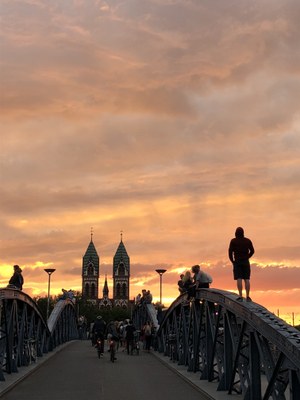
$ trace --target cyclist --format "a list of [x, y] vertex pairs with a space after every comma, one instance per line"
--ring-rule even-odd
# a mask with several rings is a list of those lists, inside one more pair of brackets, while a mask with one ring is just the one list
[[104, 352], [104, 342], [105, 334], [106, 324], [101, 315], [100, 315], [98, 316], [97, 316], [96, 320], [93, 326], [92, 331], [95, 343], [96, 343], [98, 338], [99, 339], [101, 340], [101, 345], [100, 352], [102, 356]]
[[107, 339], [109, 347], [109, 351], [111, 352], [111, 361], [114, 361], [118, 359], [115, 357], [116, 347], [116, 342], [120, 341], [119, 340], [119, 335], [117, 329], [118, 321], [110, 321], [107, 327], [106, 334], [107, 332]]

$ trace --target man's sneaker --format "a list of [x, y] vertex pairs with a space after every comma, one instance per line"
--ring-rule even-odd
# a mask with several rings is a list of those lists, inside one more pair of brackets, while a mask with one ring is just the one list
[[246, 299], [247, 302], [252, 302], [252, 299], [248, 296]]
[[240, 302], [244, 301], [243, 300], [243, 298], [242, 297], [238, 297], [236, 300]]

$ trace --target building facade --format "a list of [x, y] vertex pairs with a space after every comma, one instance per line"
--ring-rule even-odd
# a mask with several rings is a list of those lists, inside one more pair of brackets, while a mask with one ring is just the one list
[[91, 240], [83, 257], [82, 264], [82, 295], [84, 299], [93, 303], [97, 305], [98, 297], [98, 290], [100, 270], [100, 259], [98, 255], [97, 251], [94, 245], [92, 235], [91, 236]]
[[130, 284], [130, 260], [121, 235], [121, 240], [114, 255], [113, 260], [112, 276], [113, 278], [113, 297], [109, 299], [109, 291], [107, 281], [107, 274], [105, 278], [102, 295], [99, 299], [100, 262], [100, 258], [93, 242], [93, 234], [91, 234], [91, 240], [83, 257], [82, 268], [82, 295], [85, 300], [99, 306], [99, 308], [104, 308], [119, 307], [126, 308], [129, 306]]

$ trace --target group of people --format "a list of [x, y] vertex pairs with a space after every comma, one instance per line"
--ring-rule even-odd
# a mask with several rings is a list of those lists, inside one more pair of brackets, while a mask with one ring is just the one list
[[140, 292], [136, 297], [135, 300], [135, 304], [138, 305], [147, 304], [151, 304], [153, 299], [153, 297], [150, 291], [150, 290], [143, 289], [142, 291], [142, 295]]
[[[249, 259], [254, 255], [254, 248], [251, 240], [244, 236], [244, 230], [242, 227], [238, 227], [235, 232], [235, 238], [231, 239], [228, 251], [228, 256], [233, 266], [233, 276], [237, 283], [237, 287], [239, 294], [238, 301], [243, 301], [243, 281], [244, 281], [246, 296], [246, 301], [251, 302], [250, 293], [250, 276], [251, 272]], [[196, 289], [201, 288], [209, 288], [209, 286], [212, 282], [212, 278], [208, 273], [203, 271], [199, 265], [194, 265], [191, 269], [180, 275], [180, 279], [178, 282], [178, 288], [181, 294], [182, 293], [188, 292], [188, 299], [194, 297]]]
[[[243, 301], [243, 280], [245, 285], [246, 301], [252, 301], [250, 297], [250, 273], [251, 273], [249, 260], [254, 253], [254, 248], [250, 239], [244, 236], [244, 231], [242, 227], [238, 227], [235, 232], [235, 237], [230, 242], [228, 251], [228, 255], [233, 267], [233, 274], [234, 278], [237, 282], [237, 287], [239, 294], [238, 301]], [[180, 275], [180, 280], [178, 281], [178, 285], [180, 293], [188, 292], [189, 296], [193, 296], [197, 288], [209, 288], [209, 286], [212, 282], [212, 277], [201, 269], [199, 265], [194, 265], [191, 269]], [[22, 270], [18, 265], [14, 265], [14, 272], [9, 281], [9, 286], [22, 290], [24, 279], [22, 274]], [[139, 293], [135, 300], [136, 305], [148, 304], [152, 304], [152, 295], [150, 291], [143, 289], [141, 294]], [[69, 293], [63, 289], [64, 295], [69, 295]]]
[[106, 338], [109, 342], [112, 339], [122, 346], [127, 350], [127, 354], [132, 354], [135, 343], [136, 338], [139, 337], [139, 333], [134, 325], [132, 320], [129, 319], [121, 322], [117, 321], [110, 321], [107, 325], [101, 315], [98, 315], [94, 323], [92, 323], [90, 334], [92, 345], [96, 345], [97, 339], [101, 339], [101, 350], [100, 352], [103, 356], [104, 350], [104, 342]]
[[100, 314], [91, 325], [90, 334], [90, 338], [93, 346], [95, 346], [98, 338], [101, 342], [101, 353], [103, 356], [104, 350], [104, 346], [105, 340], [110, 341], [111, 339], [117, 342], [117, 348], [123, 347], [123, 351], [126, 351], [128, 355], [133, 354], [133, 350], [140, 341], [143, 343], [143, 349], [149, 353], [153, 344], [153, 339], [155, 332], [155, 328], [152, 322], [148, 321], [138, 330], [133, 323], [133, 321], [129, 319], [120, 322], [118, 321], [111, 321], [106, 324], [106, 323]]
[[180, 279], [178, 282], [178, 288], [181, 294], [187, 292], [190, 297], [194, 296], [196, 289], [201, 288], [209, 288], [209, 286], [212, 282], [212, 277], [207, 273], [202, 270], [199, 265], [195, 265], [189, 270], [185, 271], [185, 273], [180, 275]]

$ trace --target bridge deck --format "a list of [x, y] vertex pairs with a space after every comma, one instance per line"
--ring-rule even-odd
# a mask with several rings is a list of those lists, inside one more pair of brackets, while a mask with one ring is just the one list
[[[141, 351], [139, 356], [130, 356], [119, 350], [117, 354], [118, 360], [114, 363], [109, 362], [109, 352], [105, 353], [103, 358], [98, 359], [95, 350], [88, 341], [76, 341], [65, 346], [63, 350], [56, 353], [10, 390], [0, 396], [4, 400], [69, 400], [80, 400], [84, 399], [95, 400], [106, 398], [154, 400], [181, 400], [185, 398], [192, 400], [205, 400], [213, 398], [200, 393], [196, 386], [190, 384], [160, 361], [158, 356]], [[229, 398], [225, 395], [220, 393], [220, 399]]]

